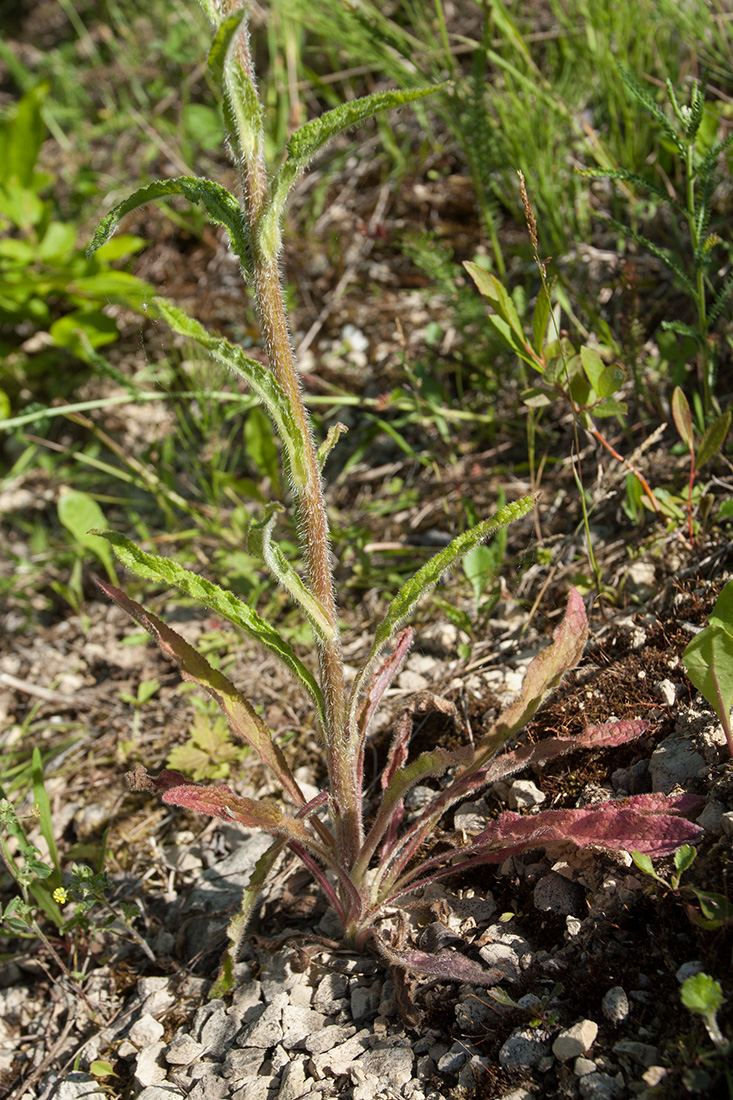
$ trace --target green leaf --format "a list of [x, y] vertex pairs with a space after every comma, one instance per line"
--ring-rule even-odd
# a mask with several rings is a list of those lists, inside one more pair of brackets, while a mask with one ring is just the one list
[[673, 392], [671, 403], [672, 414], [678, 433], [690, 452], [694, 454], [694, 435], [691, 412], [687, 400], [681, 387], [677, 386]]
[[723, 995], [721, 985], [709, 975], [703, 972], [687, 978], [682, 984], [680, 994], [683, 1005], [691, 1012], [705, 1016], [714, 1015], [723, 1003]]
[[580, 355], [583, 368], [586, 376], [594, 390], [601, 396], [599, 392], [598, 385], [605, 370], [606, 366], [596, 351], [586, 346], [580, 347]]
[[[259, 616], [254, 610], [231, 593], [180, 566], [172, 560], [145, 553], [135, 544], [117, 532], [103, 531], [101, 535], [111, 544], [119, 560], [136, 576], [167, 585], [173, 585], [241, 628], [281, 660], [306, 688], [315, 702], [320, 720], [323, 726], [323, 701], [320, 689], [312, 674], [302, 663], [276, 629]], [[147, 623], [137, 618], [148, 629]]]
[[249, 270], [248, 236], [243, 214], [237, 199], [221, 185], [204, 178], [184, 176], [163, 180], [157, 180], [139, 189], [120, 203], [101, 220], [86, 254], [91, 255], [110, 239], [121, 219], [127, 214], [156, 199], [176, 195], [183, 195], [190, 203], [202, 203], [212, 223], [224, 226], [228, 231], [233, 250], [239, 258], [246, 278]]
[[231, 920], [227, 928], [228, 945], [222, 956], [217, 979], [210, 994], [212, 998], [221, 997], [232, 991], [235, 985], [234, 967], [238, 960], [240, 947], [245, 931], [258, 897], [269, 875], [285, 845], [286, 841], [278, 838], [257, 860], [247, 885], [244, 887], [240, 909]]
[[445, 548], [425, 563], [399, 591], [392, 601], [384, 618], [376, 629], [374, 640], [369, 656], [357, 675], [351, 692], [350, 705], [351, 720], [350, 729], [353, 737], [358, 725], [353, 719], [354, 714], [362, 688], [379, 654], [404, 620], [446, 572], [459, 562], [464, 555], [496, 531], [525, 516], [536, 504], [537, 494], [532, 494], [502, 508], [490, 519], [484, 521], [460, 535]]
[[471, 276], [483, 297], [487, 299], [494, 310], [505, 323], [513, 335], [513, 344], [515, 348], [520, 347], [526, 355], [527, 350], [523, 330], [512, 298], [499, 279], [472, 261], [465, 261], [463, 265]]
[[652, 860], [648, 854], [635, 850], [631, 854], [634, 864], [646, 875], [655, 879], [662, 881], [654, 869]]
[[56, 345], [67, 349], [80, 358], [84, 358], [84, 350], [81, 333], [85, 337], [92, 349], [115, 342], [119, 337], [119, 330], [115, 321], [100, 310], [79, 309], [65, 315], [54, 322], [49, 329], [49, 333]]
[[37, 746], [33, 749], [32, 762], [32, 775], [34, 803], [38, 808], [40, 829], [48, 848], [50, 857], [56, 873], [57, 881], [52, 884], [53, 887], [61, 884], [61, 866], [55, 838], [50, 800], [44, 785], [42, 757], [40, 750]]
[[445, 83], [431, 86], [405, 90], [400, 89], [376, 93], [341, 104], [321, 116], [306, 123], [294, 132], [287, 144], [285, 160], [272, 183], [269, 198], [258, 228], [258, 245], [263, 255], [272, 260], [279, 251], [281, 243], [280, 227], [287, 197], [296, 180], [319, 149], [340, 132], [365, 120], [384, 110], [390, 110], [432, 94], [445, 87]]
[[46, 132], [46, 127], [41, 114], [41, 109], [48, 95], [50, 87], [48, 81], [43, 81], [26, 93], [16, 105], [13, 117], [8, 121], [4, 120], [0, 124], [4, 132], [2, 147], [3, 155], [0, 159], [0, 182], [15, 180], [26, 188], [32, 188], [34, 181], [34, 170]]
[[266, 511], [265, 519], [259, 524], [252, 525], [248, 534], [247, 545], [251, 552], [261, 556], [272, 574], [304, 611], [317, 635], [323, 640], [332, 641], [337, 637], [337, 629], [331, 621], [322, 603], [306, 585], [287, 560], [277, 545], [270, 540], [277, 513], [283, 511], [282, 505], [272, 504]]
[[598, 396], [602, 399], [610, 398], [623, 385], [625, 378], [625, 373], [622, 367], [617, 364], [611, 364], [605, 368], [598, 379], [594, 388]]
[[690, 845], [684, 845], [676, 851], [673, 858], [675, 868], [680, 875], [692, 865], [696, 857], [696, 849]]
[[244, 8], [240, 8], [227, 17], [220, 25], [217, 31], [208, 55], [208, 62], [209, 68], [217, 84], [222, 85], [224, 76], [224, 67], [228, 51], [235, 35], [245, 16], [246, 12]]
[[533, 329], [534, 347], [538, 356], [542, 357], [546, 338], [549, 320], [551, 313], [551, 301], [546, 288], [543, 284], [539, 291], [533, 314], [532, 325]]
[[702, 438], [696, 454], [696, 469], [700, 470], [715, 454], [721, 451], [730, 427], [731, 411], [728, 410], [713, 421], [706, 430]]
[[733, 634], [723, 627], [713, 622], [711, 617], [710, 623], [689, 643], [683, 654], [683, 664], [692, 683], [703, 695], [721, 719], [729, 715], [733, 704]]
[[92, 1062], [89, 1067], [89, 1072], [94, 1076], [101, 1077], [116, 1076], [113, 1066], [109, 1061], [98, 1059]]
[[592, 414], [598, 417], [608, 417], [615, 416], [619, 417], [625, 415], [627, 411], [627, 403], [610, 398], [598, 402], [598, 403], [592, 406]]
[[711, 613], [709, 622], [721, 627], [729, 633], [733, 635], [733, 581], [728, 581], [722, 590]]
[[273, 373], [261, 363], [246, 356], [241, 348], [208, 332], [200, 323], [164, 298], [155, 297], [154, 301], [162, 316], [174, 331], [197, 342], [211, 352], [214, 358], [228, 367], [244, 379], [250, 388], [262, 401], [284, 443], [289, 465], [289, 470], [298, 491], [307, 485], [307, 472], [305, 461], [307, 446], [303, 433], [295, 417], [289, 400]]
[[299, 806], [303, 804], [303, 797], [292, 775], [282, 752], [272, 739], [272, 732], [259, 716], [252, 705], [221, 672], [212, 668], [203, 656], [167, 625], [112, 585], [99, 581], [101, 589], [133, 618], [148, 630], [164, 653], [179, 664], [184, 679], [197, 684], [207, 691], [226, 715], [234, 734], [255, 750], [265, 766], [271, 769], [287, 792]]
[[106, 526], [105, 516], [97, 502], [87, 494], [81, 491], [69, 490], [60, 496], [57, 509], [60, 522], [69, 530], [79, 546], [91, 550], [104, 567], [110, 581], [117, 584], [117, 578], [113, 557], [105, 540], [90, 532]]

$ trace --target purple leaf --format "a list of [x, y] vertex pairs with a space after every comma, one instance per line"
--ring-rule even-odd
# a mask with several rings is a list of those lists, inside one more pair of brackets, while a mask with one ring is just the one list
[[477, 764], [483, 765], [508, 738], [528, 723], [548, 693], [556, 688], [565, 672], [577, 665], [581, 658], [588, 634], [587, 618], [582, 598], [577, 590], [571, 587], [566, 611], [562, 621], [554, 631], [552, 644], [540, 652], [528, 666], [522, 686], [520, 697], [517, 701], [501, 713], [488, 736], [479, 743], [476, 749]]
[[514, 774], [526, 766], [538, 767], [555, 758], [579, 748], [596, 748], [617, 746], [637, 739], [649, 728], [650, 722], [641, 719], [616, 721], [590, 726], [580, 733], [571, 737], [549, 738], [535, 744], [527, 745], [506, 753], [492, 761], [484, 770], [486, 782], [494, 782]]
[[442, 950], [435, 955], [415, 949], [397, 950], [388, 945], [379, 937], [374, 935], [374, 942], [379, 952], [392, 964], [403, 968], [412, 973], [454, 982], [469, 982], [473, 984], [491, 986], [502, 980], [514, 980], [514, 973], [499, 967], [488, 969], [452, 950]]
[[[669, 796], [653, 793], [579, 809], [549, 810], [531, 816], [504, 812], [468, 845], [428, 860], [401, 878], [388, 898], [388, 902], [444, 876], [478, 865], [501, 863], [507, 858], [533, 848], [549, 850], [571, 844], [580, 847], [595, 847], [643, 852], [653, 856], [669, 855], [684, 843], [694, 843], [704, 832], [699, 826], [676, 815], [694, 810], [704, 801], [693, 795]], [[447, 867], [443, 865], [449, 860], [454, 861]]]
[[302, 839], [305, 831], [302, 823], [286, 816], [280, 807], [275, 804], [238, 796], [226, 785], [211, 786], [201, 785], [192, 782], [176, 771], [165, 769], [155, 778], [150, 777], [142, 766], [127, 776], [132, 790], [148, 790], [160, 793], [164, 802], [228, 821], [236, 821], [246, 827], [262, 829], [275, 835]]
[[409, 627], [397, 635], [395, 648], [392, 654], [384, 660], [373, 677], [370, 688], [359, 717], [359, 726], [362, 742], [366, 736], [370, 722], [379, 705], [384, 694], [396, 676], [413, 643], [414, 633], [413, 628]]
[[263, 763], [274, 772], [284, 789], [299, 806], [306, 802], [289, 768], [282, 752], [272, 739], [272, 732], [258, 715], [251, 704], [221, 672], [212, 668], [202, 655], [167, 625], [130, 598], [123, 591], [100, 579], [98, 583], [105, 593], [132, 617], [149, 631], [164, 653], [179, 664], [183, 678], [201, 686], [214, 698], [226, 715], [233, 733], [255, 750]]

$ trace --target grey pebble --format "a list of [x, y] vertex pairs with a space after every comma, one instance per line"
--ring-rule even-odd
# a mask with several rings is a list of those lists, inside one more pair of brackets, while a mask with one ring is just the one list
[[541, 1038], [539, 1033], [531, 1029], [516, 1029], [505, 1042], [499, 1052], [499, 1061], [503, 1068], [507, 1069], [524, 1070], [532, 1069], [548, 1051], [548, 1044]]
[[659, 1050], [656, 1046], [633, 1040], [623, 1040], [616, 1043], [612, 1048], [614, 1053], [627, 1056], [633, 1060], [639, 1063], [646, 1068], [658, 1063], [659, 1059]]
[[628, 997], [622, 986], [614, 986], [609, 989], [604, 996], [602, 1003], [602, 1010], [605, 1017], [616, 1026], [623, 1022], [629, 1016], [629, 1002]]
[[622, 1081], [605, 1073], [596, 1072], [580, 1078], [579, 1085], [582, 1100], [620, 1100], [627, 1093]]
[[584, 915], [585, 890], [581, 887], [553, 870], [537, 881], [534, 891], [534, 906], [540, 910], [578, 917]]

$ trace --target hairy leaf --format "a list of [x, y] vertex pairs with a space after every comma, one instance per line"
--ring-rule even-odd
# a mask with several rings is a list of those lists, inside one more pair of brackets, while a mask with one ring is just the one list
[[173, 585], [239, 627], [279, 658], [307, 689], [317, 706], [319, 717], [323, 723], [323, 701], [321, 691], [311, 672], [305, 667], [279, 632], [245, 603], [231, 593], [197, 574], [185, 569], [173, 560], [146, 553], [126, 537], [114, 531], [99, 531], [101, 535], [111, 544], [119, 560], [136, 576], [167, 585]]
[[[401, 878], [390, 893], [388, 902], [440, 878], [479, 865], [501, 863], [507, 858], [529, 849], [541, 848], [551, 852], [566, 845], [635, 851], [654, 856], [669, 855], [681, 845], [699, 839], [703, 831], [699, 826], [677, 815], [699, 808], [704, 799], [688, 795], [669, 797], [655, 793], [631, 797], [623, 801], [614, 800], [581, 809], [551, 810], [524, 816], [514, 813], [503, 813], [467, 846], [430, 859]], [[444, 866], [450, 858], [451, 866]]]
[[413, 89], [380, 92], [341, 104], [321, 116], [306, 123], [293, 133], [286, 147], [287, 157], [272, 183], [269, 200], [260, 222], [258, 233], [259, 246], [263, 254], [272, 260], [277, 254], [281, 245], [280, 226], [287, 197], [294, 183], [317, 151], [340, 132], [384, 110], [392, 109], [434, 93], [446, 85], [437, 85]]
[[248, 828], [260, 828], [277, 836], [289, 835], [292, 829], [299, 838], [304, 827], [296, 825], [296, 819], [287, 817], [277, 804], [237, 796], [229, 787], [222, 785], [213, 786], [195, 784], [175, 770], [165, 769], [155, 778], [148, 776], [145, 768], [139, 767], [126, 777], [132, 790], [147, 790], [160, 794], [164, 802], [200, 813], [217, 817], [230, 822], [234, 820]]
[[272, 542], [271, 536], [277, 513], [284, 510], [280, 504], [272, 504], [266, 510], [265, 519], [260, 523], [251, 525], [248, 535], [247, 544], [252, 551], [262, 558], [272, 574], [303, 610], [317, 635], [323, 640], [330, 641], [335, 639], [337, 632], [320, 600], [308, 587], [284, 556], [278, 545]]
[[286, 844], [285, 839], [277, 838], [256, 862], [249, 880], [243, 890], [242, 901], [239, 910], [232, 918], [227, 927], [227, 946], [221, 957], [218, 975], [210, 996], [214, 998], [224, 996], [233, 990], [235, 986], [234, 968], [238, 958], [243, 937], [260, 893], [269, 875]]
[[248, 255], [248, 234], [241, 208], [236, 198], [222, 186], [208, 179], [185, 176], [162, 180], [157, 180], [139, 189], [120, 203], [102, 219], [94, 235], [87, 253], [89, 257], [112, 236], [123, 216], [156, 199], [178, 194], [186, 197], [190, 203], [202, 203], [212, 223], [224, 226], [228, 231], [232, 247], [239, 259], [244, 273], [248, 277], [249, 260]]
[[528, 766], [535, 768], [551, 760], [580, 748], [591, 749], [616, 746], [638, 739], [649, 727], [649, 722], [645, 720], [622, 720], [589, 726], [576, 736], [545, 739], [535, 744], [526, 745], [507, 753], [493, 760], [485, 770], [487, 784], [507, 777]]
[[499, 529], [527, 514], [535, 505], [538, 494], [532, 494], [499, 509], [495, 515], [460, 535], [446, 547], [427, 562], [402, 587], [392, 601], [385, 617], [376, 629], [374, 642], [369, 657], [358, 673], [351, 694], [352, 731], [355, 726], [353, 715], [360, 693], [377, 657], [399, 626], [444, 574], [460, 561], [467, 552]]
[[236, 33], [246, 14], [243, 7], [226, 17], [218, 28], [208, 55], [208, 65], [213, 77], [217, 84], [221, 85], [223, 81], [225, 63], [228, 51]]
[[514, 980], [514, 974], [507, 968], [495, 967], [488, 969], [456, 952], [447, 949], [434, 954], [415, 949], [399, 950], [387, 945], [380, 937], [374, 936], [374, 942], [379, 952], [392, 964], [404, 968], [409, 972], [451, 982], [467, 982], [472, 984], [489, 986], [503, 980]]
[[300, 806], [305, 801], [280, 748], [272, 741], [272, 732], [258, 715], [250, 703], [221, 672], [212, 668], [204, 657], [200, 654], [179, 635], [154, 615], [132, 600], [122, 591], [103, 581], [97, 581], [102, 590], [133, 618], [149, 631], [164, 653], [179, 663], [183, 679], [199, 684], [212, 696], [227, 716], [233, 733], [252, 747], [266, 766], [271, 769], [293, 800]]
[[480, 742], [476, 749], [476, 763], [478, 767], [489, 759], [506, 739], [526, 725], [547, 695], [557, 687], [564, 673], [576, 666], [582, 655], [588, 632], [587, 618], [582, 598], [576, 588], [571, 588], [566, 611], [561, 623], [554, 631], [552, 644], [544, 649], [528, 666], [522, 686], [520, 697], [517, 701], [501, 713], [489, 735]]
[[165, 299], [157, 296], [154, 300], [162, 316], [175, 332], [196, 342], [210, 351], [213, 357], [243, 378], [254, 393], [260, 398], [268, 412], [285, 446], [290, 474], [298, 491], [307, 484], [307, 473], [305, 461], [306, 445], [302, 430], [295, 417], [290, 401], [272, 372], [261, 363], [245, 355], [242, 349], [223, 338], [209, 333], [199, 322]]

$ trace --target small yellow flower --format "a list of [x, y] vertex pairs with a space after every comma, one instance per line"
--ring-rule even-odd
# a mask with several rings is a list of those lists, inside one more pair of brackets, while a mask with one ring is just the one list
[[66, 903], [68, 899], [67, 891], [62, 887], [57, 887], [53, 892], [53, 898], [57, 903], [62, 905]]

